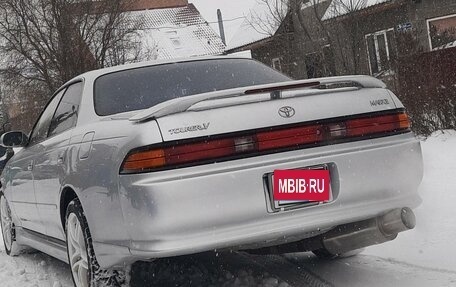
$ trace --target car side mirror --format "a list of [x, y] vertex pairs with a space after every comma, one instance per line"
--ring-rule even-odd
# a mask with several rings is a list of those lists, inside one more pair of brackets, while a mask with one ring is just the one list
[[13, 148], [14, 147], [24, 147], [28, 142], [28, 136], [22, 132], [18, 131], [11, 131], [13, 132], [8, 132], [4, 134], [0, 137], [0, 145], [7, 147]]

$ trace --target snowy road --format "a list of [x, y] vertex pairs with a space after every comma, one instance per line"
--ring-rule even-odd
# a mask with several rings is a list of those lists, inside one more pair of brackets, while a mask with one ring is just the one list
[[[424, 200], [423, 205], [416, 210], [417, 226], [415, 230], [403, 233], [393, 242], [369, 248], [360, 256], [333, 261], [318, 260], [309, 253], [295, 254], [284, 256], [252, 256], [244, 254], [203, 254], [184, 258], [164, 260], [155, 265], [138, 265], [133, 268], [132, 286], [202, 286], [368, 286], [456, 286], [456, 246], [453, 241], [456, 236], [456, 218], [453, 206], [456, 201], [456, 166], [453, 162], [456, 158], [456, 132], [448, 132], [432, 137], [423, 143], [423, 148], [425, 163], [425, 176], [420, 192]], [[1, 243], [0, 252], [0, 286], [21, 286], [58, 287], [72, 286], [70, 274], [66, 265], [42, 253], [26, 254], [13, 258], [6, 256]]]

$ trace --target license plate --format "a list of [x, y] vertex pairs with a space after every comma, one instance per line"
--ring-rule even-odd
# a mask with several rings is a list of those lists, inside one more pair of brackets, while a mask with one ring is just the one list
[[289, 170], [277, 170], [273, 173], [269, 175], [269, 194], [273, 211], [283, 210], [289, 207], [291, 208], [326, 203], [332, 201], [332, 195], [330, 181], [330, 173], [327, 165], [323, 165], [319, 166], [311, 167], [301, 169]]

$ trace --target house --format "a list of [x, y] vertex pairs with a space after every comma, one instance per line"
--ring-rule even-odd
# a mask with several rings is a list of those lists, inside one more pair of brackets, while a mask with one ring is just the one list
[[129, 7], [128, 16], [138, 21], [140, 29], [138, 32], [139, 40], [142, 41], [144, 49], [147, 49], [152, 59], [169, 59], [185, 57], [212, 55], [218, 55], [224, 52], [225, 46], [220, 38], [204, 19], [194, 5], [185, 0], [160, 1], [152, 0], [142, 0]]
[[[194, 5], [185, 0], [137, 0], [128, 5], [124, 13], [125, 18], [129, 19], [128, 23], [135, 23], [135, 28], [134, 38], [129, 38], [126, 44], [134, 42], [134, 46], [141, 50], [133, 51], [135, 60], [173, 59], [175, 58], [210, 55], [218, 55], [224, 52], [225, 46], [219, 36], [204, 19]], [[36, 119], [51, 95], [47, 95], [43, 98], [37, 96], [41, 92], [33, 92], [32, 88], [17, 89], [11, 84], [9, 90], [3, 92], [8, 95], [3, 98], [3, 108], [7, 116], [3, 118], [10, 120], [13, 129], [30, 131]], [[94, 63], [93, 54], [94, 47], [89, 43], [84, 43], [87, 52], [83, 57]], [[126, 58], [119, 61], [110, 61], [105, 65], [114, 65], [120, 62], [130, 62], [128, 56], [119, 52], [120, 56], [115, 55], [111, 58]], [[96, 64], [87, 66], [96, 68]]]
[[[329, 50], [317, 15], [324, 12], [328, 4], [325, 0], [315, 5], [304, 4], [301, 11], [302, 17], [299, 19], [290, 13], [284, 10], [282, 15], [275, 15], [272, 17], [267, 14], [271, 11], [277, 11], [275, 4], [281, 1], [275, 1], [271, 0], [267, 2], [263, 2], [253, 9], [253, 11], [263, 10], [266, 12], [258, 13], [254, 19], [250, 16], [239, 29], [239, 30], [227, 46], [226, 53], [229, 54], [247, 50], [251, 50], [252, 57], [294, 78], [300, 79], [305, 78], [310, 78], [334, 73], [332, 65], [327, 65], [321, 69], [326, 70], [325, 74], [321, 73], [320, 69], [315, 67], [318, 63], [312, 63], [314, 59], [317, 59], [315, 52], [321, 50], [314, 47], [317, 45], [323, 47], [324, 56], [331, 60], [325, 62], [334, 62], [330, 59], [332, 55]], [[262, 22], [274, 24], [268, 33], [260, 33], [255, 23]], [[283, 19], [281, 23], [268, 20], [268, 17], [275, 19]], [[304, 21], [304, 25], [301, 25], [299, 21]], [[268, 30], [264, 27], [263, 31]]]
[[295, 13], [289, 13], [273, 35], [260, 41], [243, 45], [228, 45], [227, 53], [250, 49], [253, 57], [296, 78], [310, 78], [324, 76], [350, 74], [367, 74], [382, 78], [394, 87], [396, 66], [399, 58], [412, 54], [448, 48], [456, 46], [456, 1], [451, 0], [310, 0], [302, 5], [300, 17], [296, 17]]

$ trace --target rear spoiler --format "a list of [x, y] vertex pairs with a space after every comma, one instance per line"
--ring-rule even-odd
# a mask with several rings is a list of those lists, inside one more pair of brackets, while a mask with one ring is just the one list
[[348, 76], [321, 78], [316, 79], [293, 81], [246, 87], [232, 89], [213, 92], [178, 98], [164, 102], [145, 110], [130, 118], [129, 120], [135, 122], [141, 122], [146, 120], [160, 118], [169, 115], [185, 112], [193, 106], [204, 101], [231, 98], [247, 95], [270, 93], [271, 100], [281, 99], [282, 91], [302, 89], [331, 89], [344, 87], [367, 88], [386, 88], [386, 85], [381, 81], [375, 78], [368, 76], [361, 75], [359, 76]]

